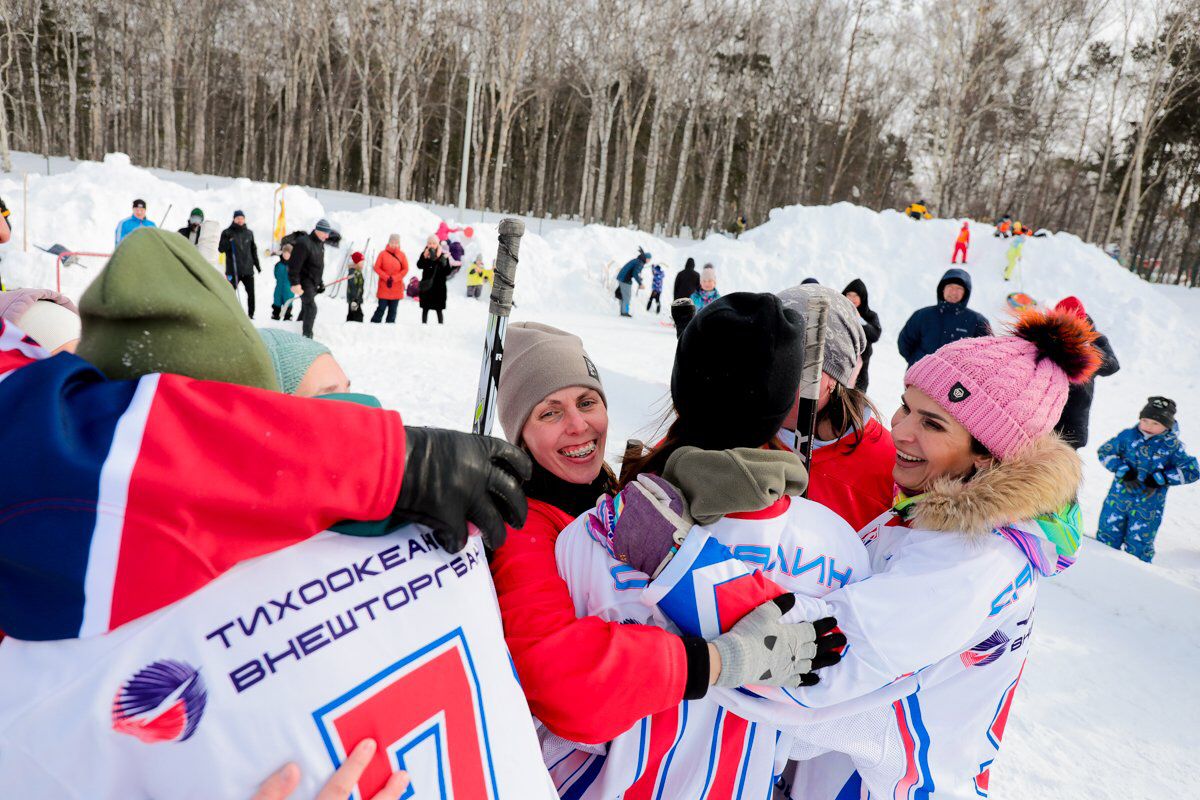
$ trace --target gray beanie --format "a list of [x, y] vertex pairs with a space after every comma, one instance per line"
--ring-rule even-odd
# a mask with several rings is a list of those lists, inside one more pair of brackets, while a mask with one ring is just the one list
[[497, 393], [497, 408], [501, 425], [509, 441], [519, 445], [524, 426], [534, 407], [552, 393], [571, 386], [580, 386], [596, 390], [607, 405], [598, 371], [585, 352], [580, 338], [562, 330], [536, 322], [524, 322], [510, 325], [507, 330], [501, 373]]
[[777, 295], [786, 307], [805, 317], [809, 298], [815, 296], [828, 297], [829, 309], [822, 370], [843, 386], [854, 387], [853, 377], [859, 358], [867, 346], [866, 337], [856, 308], [847, 298], [830, 288], [813, 283], [800, 285], [781, 291]]

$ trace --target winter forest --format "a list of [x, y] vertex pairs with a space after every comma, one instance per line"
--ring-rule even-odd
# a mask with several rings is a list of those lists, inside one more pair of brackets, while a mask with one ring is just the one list
[[1013, 0], [1004, 3], [931, 0], [284, 0], [244, 4], [222, 0], [0, 0], [0, 164], [13, 149], [91, 159], [121, 150], [143, 165], [347, 190], [449, 205], [458, 197], [467, 107], [473, 105], [468, 205], [477, 208], [630, 225], [669, 235], [727, 229], [740, 214], [757, 226], [775, 206], [849, 201], [876, 209], [899, 207], [923, 197], [935, 216], [990, 220], [1006, 212], [1034, 227], [1069, 231], [1118, 253], [1125, 266], [1152, 280], [1200, 284], [1200, 4], [1192, 0]]

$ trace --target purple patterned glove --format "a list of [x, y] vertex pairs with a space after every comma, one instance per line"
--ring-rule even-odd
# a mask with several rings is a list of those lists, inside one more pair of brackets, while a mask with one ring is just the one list
[[587, 518], [587, 528], [591, 536], [614, 557], [653, 578], [667, 563], [694, 524], [682, 495], [678, 489], [658, 476], [644, 474], [628, 484], [616, 497], [603, 497]]

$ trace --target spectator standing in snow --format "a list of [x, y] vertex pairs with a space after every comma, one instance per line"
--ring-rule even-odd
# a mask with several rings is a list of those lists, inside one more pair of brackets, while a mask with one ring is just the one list
[[639, 254], [624, 265], [617, 275], [618, 289], [618, 294], [620, 298], [620, 316], [625, 317], [631, 317], [630, 305], [633, 294], [632, 284], [636, 282], [640, 290], [643, 284], [640, 276], [644, 265], [651, 259], [651, 254], [640, 250]]
[[199, 246], [201, 231], [204, 220], [204, 215], [202, 209], [198, 208], [194, 208], [190, 213], [187, 225], [178, 229], [178, 233], [186, 238], [194, 245]]
[[686, 299], [690, 299], [692, 294], [700, 289], [700, 276], [696, 269], [695, 260], [689, 256], [686, 260], [684, 269], [677, 274], [675, 278], [673, 293], [673, 300]]
[[289, 243], [283, 245], [280, 252], [280, 258], [274, 267], [273, 271], [275, 283], [272, 306], [272, 319], [280, 320], [281, 311], [285, 312], [282, 319], [289, 322], [292, 318], [292, 308], [295, 298], [288, 275], [288, 263], [293, 251], [293, 245]]
[[907, 206], [904, 212], [908, 217], [917, 220], [927, 220], [933, 218], [928, 210], [923, 199]]
[[861, 356], [862, 364], [853, 388], [865, 394], [869, 384], [869, 376], [868, 371], [874, 343], [880, 339], [882, 331], [881, 323], [878, 314], [870, 309], [867, 288], [861, 279], [856, 278], [847, 285], [842, 294], [855, 306], [866, 340], [866, 347]]
[[1138, 424], [1122, 432], [1099, 448], [1098, 455], [1102, 464], [1116, 475], [1101, 510], [1096, 539], [1115, 549], [1123, 549], [1146, 563], [1151, 562], [1155, 553], [1154, 542], [1162, 520], [1168, 487], [1196, 482], [1200, 477], [1196, 458], [1188, 454], [1178, 436], [1179, 427], [1175, 419], [1177, 408], [1175, 402], [1165, 397], [1152, 396], [1141, 411]]
[[963, 265], [967, 263], [968, 252], [967, 254], [970, 237], [969, 223], [964, 221], [957, 237], [952, 258], [952, 264], [958, 263], [957, 259], [961, 253]]
[[293, 243], [293, 251], [288, 263], [288, 273], [292, 292], [301, 298], [302, 335], [312, 339], [317, 309], [315, 299], [317, 294], [324, 291], [323, 275], [324, 267], [324, 244], [332, 231], [332, 225], [322, 217], [308, 235], [298, 237]]
[[119, 245], [130, 233], [142, 227], [156, 227], [152, 221], [146, 218], [147, 209], [145, 201], [141, 199], [134, 199], [132, 206], [132, 212], [130, 216], [120, 221], [116, 228], [114, 245]]
[[699, 289], [692, 294], [691, 299], [698, 312], [719, 298], [720, 294], [717, 289], [717, 282], [714, 268], [712, 264], [706, 264], [701, 272]]
[[466, 293], [468, 298], [477, 298], [481, 297], [484, 284], [491, 284], [493, 280], [493, 271], [485, 268], [482, 254], [479, 254], [470, 265], [466, 279]]
[[[1115, 374], [1120, 368], [1119, 362], [1107, 337], [1100, 333], [1093, 345], [1102, 353], [1103, 361], [1093, 377], [1084, 382], [1070, 385], [1066, 405], [1055, 429], [1068, 445], [1077, 450], [1085, 446], [1088, 442], [1090, 410], [1093, 401], [1095, 377], [1106, 377]], [[1056, 306], [1057, 310], [1069, 311], [1084, 319], [1095, 329], [1094, 322], [1086, 312], [1081, 301], [1072, 295], [1060, 301]]]
[[[818, 285], [800, 285], [777, 293], [783, 305], [805, 320], [811, 297], [825, 297], [829, 305], [812, 459], [808, 466], [809, 482], [808, 498], [834, 511], [857, 531], [889, 509], [893, 501], [895, 450], [890, 433], [880, 422], [878, 411], [862, 391], [855, 388], [857, 379], [865, 365], [865, 352], [869, 345], [861, 305], [856, 309], [852, 301], [829, 288]], [[792, 409], [777, 436], [794, 449], [797, 408]]]
[[256, 245], [252, 231], [247, 227], [244, 213], [240, 210], [235, 210], [231, 225], [222, 232], [217, 252], [225, 254], [225, 275], [236, 290], [240, 282], [246, 290], [248, 318], [253, 319], [255, 310], [255, 295], [254, 274], [261, 271]]
[[971, 291], [971, 278], [964, 270], [953, 268], [945, 273], [937, 285], [937, 304], [919, 309], [912, 314], [899, 334], [898, 341], [899, 350], [909, 366], [947, 344], [961, 339], [991, 335], [991, 329], [986, 317], [968, 308]]
[[363, 264], [365, 257], [361, 252], [357, 251], [351, 254], [347, 282], [347, 292], [346, 297], [348, 305], [347, 322], [363, 322], [364, 317], [362, 307], [365, 291], [365, 281], [363, 273]]
[[256, 329], [266, 348], [281, 391], [286, 394], [302, 397], [313, 397], [348, 393], [351, 382], [326, 345], [294, 333], [276, 328]]
[[448, 258], [435, 236], [431, 236], [417, 262], [417, 267], [421, 272], [419, 291], [419, 303], [422, 310], [421, 320], [423, 325], [427, 323], [429, 311], [435, 311], [439, 325], [444, 323], [443, 312], [446, 306], [447, 292], [446, 283], [451, 270]]
[[661, 314], [661, 296], [665, 274], [664, 269], [658, 264], [652, 265], [652, 282], [651, 293], [646, 306], [647, 313], [649, 312], [652, 304], [657, 304], [655, 314]]
[[378, 304], [371, 319], [371, 323], [379, 323], [383, 320], [385, 311], [387, 315], [386, 323], [395, 323], [399, 300], [404, 296], [405, 278], [409, 270], [409, 265], [406, 255], [401, 248], [399, 234], [394, 233], [389, 236], [388, 244], [385, 249], [379, 253], [373, 267], [378, 279], [377, 292]]

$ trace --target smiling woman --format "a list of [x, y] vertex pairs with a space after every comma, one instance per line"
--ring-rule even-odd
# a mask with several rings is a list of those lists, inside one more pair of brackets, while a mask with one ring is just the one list
[[985, 447], [923, 390], [910, 386], [903, 394], [900, 406], [892, 417], [892, 438], [897, 450], [893, 476], [895, 482], [909, 494], [916, 494], [923, 490], [935, 479], [941, 477], [966, 479], [993, 462], [993, 458]]

